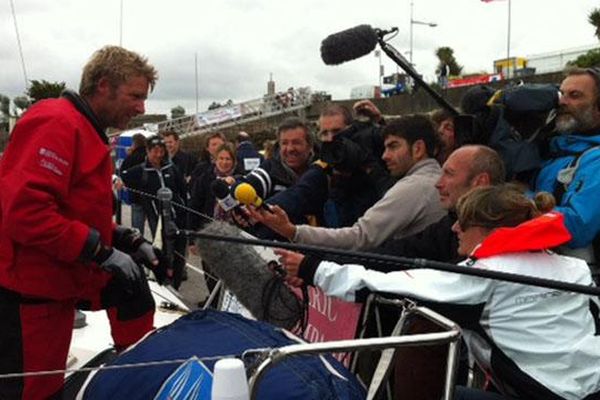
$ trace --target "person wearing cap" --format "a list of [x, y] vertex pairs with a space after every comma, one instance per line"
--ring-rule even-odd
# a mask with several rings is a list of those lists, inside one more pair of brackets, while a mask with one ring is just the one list
[[237, 146], [236, 155], [238, 168], [241, 173], [246, 174], [259, 166], [264, 161], [264, 157], [257, 151], [251, 140], [250, 136], [247, 132], [241, 131], [236, 138]]
[[[94, 53], [83, 69], [79, 92], [65, 91], [60, 98], [43, 100], [31, 106], [16, 124], [0, 165], [0, 318], [0, 374], [57, 370], [65, 370], [76, 308], [94, 310], [107, 309], [115, 346], [119, 351], [136, 342], [152, 329], [155, 305], [142, 269], [134, 258], [156, 269], [159, 260], [151, 247], [138, 232], [114, 224], [112, 183], [113, 166], [106, 129], [110, 127], [125, 129], [132, 117], [144, 113], [144, 103], [157, 78], [157, 71], [143, 56], [118, 46], [106, 46]], [[29, 375], [11, 379], [0, 379], [0, 399], [37, 399], [60, 398], [64, 377], [61, 373], [46, 375]]]
[[[172, 192], [172, 219], [181, 230], [187, 226], [187, 217], [185, 209], [179, 207], [187, 205], [187, 190], [184, 177], [175, 164], [169, 159], [165, 142], [161, 136], [155, 135], [148, 138], [146, 144], [147, 153], [145, 162], [122, 172], [122, 179], [126, 186], [138, 192], [142, 206], [147, 217], [151, 232], [154, 239], [158, 233], [157, 228], [162, 206], [160, 202], [156, 197], [160, 188], [169, 188]], [[185, 260], [175, 254], [172, 267], [173, 271], [172, 284], [177, 290], [181, 282]], [[181, 255], [185, 254], [185, 238], [177, 237], [175, 241], [175, 251]]]

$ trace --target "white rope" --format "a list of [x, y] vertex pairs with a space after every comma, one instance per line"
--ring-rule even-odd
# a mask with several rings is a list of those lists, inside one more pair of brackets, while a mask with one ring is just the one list
[[[206, 214], [200, 212], [194, 209], [188, 207], [182, 204], [172, 201], [171, 203], [172, 205], [199, 216], [201, 216], [214, 222], [214, 218]], [[141, 195], [158, 201], [158, 196], [142, 191], [125, 186], [122, 187], [133, 193]]]
[[[202, 274], [216, 282], [220, 280], [213, 275], [190, 264], [188, 258], [176, 251], [173, 253], [185, 261], [187, 266], [191, 267], [196, 273]], [[192, 213], [210, 220], [211, 222], [216, 220], [212, 217], [193, 209], [185, 206], [176, 202], [171, 202], [172, 205]], [[158, 200], [157, 196], [146, 192], [124, 186], [127, 190], [133, 193], [148, 197], [153, 199]]]
[[183, 255], [176, 251], [173, 251], [174, 255], [178, 256], [186, 262], [186, 265], [196, 272], [203, 275], [208, 278], [215, 281], [217, 283], [220, 279], [204, 270], [198, 268], [189, 263], [187, 258]]
[[[124, 369], [150, 367], [173, 364], [182, 364], [189, 359], [174, 359], [172, 360], [166, 360], [154, 361], [116, 365], [105, 365], [94, 367], [85, 367], [74, 369], [52, 370], [14, 373], [0, 374], [0, 379], [9, 379], [29, 377], [63, 374], [82, 372], [87, 372]], [[207, 357], [199, 357], [198, 361], [217, 361], [226, 358], [240, 358], [241, 355], [232, 354], [230, 355], [223, 355]], [[265, 349], [254, 349], [250, 350], [245, 351], [261, 351]]]

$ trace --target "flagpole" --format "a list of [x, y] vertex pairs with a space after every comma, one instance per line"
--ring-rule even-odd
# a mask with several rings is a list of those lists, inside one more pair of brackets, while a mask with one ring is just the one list
[[195, 54], [195, 97], [196, 103], [195, 101], [196, 109], [196, 114], [200, 113], [199, 112], [199, 105], [198, 100], [199, 96], [198, 87], [198, 64], [197, 51]]
[[123, 47], [122, 46], [123, 28], [123, 0], [120, 0], [120, 15], [119, 34], [119, 46]]
[[512, 63], [513, 68], [514, 71], [515, 67], [514, 63], [510, 62], [510, 52], [511, 30], [511, 0], [508, 0], [508, 3], [507, 32], [507, 75], [506, 79], [510, 79], [510, 69]]

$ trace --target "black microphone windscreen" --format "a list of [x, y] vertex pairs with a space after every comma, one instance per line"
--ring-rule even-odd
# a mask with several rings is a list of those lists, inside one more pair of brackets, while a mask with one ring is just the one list
[[230, 189], [229, 185], [223, 180], [221, 179], [217, 179], [211, 183], [211, 190], [217, 199], [223, 199], [227, 197], [230, 193]]
[[253, 170], [244, 177], [243, 181], [251, 185], [255, 190], [257, 194], [261, 199], [265, 199], [270, 197], [272, 189], [272, 181], [269, 173], [265, 170], [259, 167]]
[[369, 25], [364, 24], [330, 35], [322, 41], [321, 48], [321, 57], [325, 64], [330, 65], [336, 65], [341, 63], [359, 58], [371, 52], [376, 46], [378, 42], [378, 36], [375, 30]]
[[[211, 270], [238, 299], [256, 318], [286, 329], [291, 329], [299, 323], [302, 313], [301, 303], [291, 289], [282, 283], [278, 288], [277, 296], [271, 297], [271, 301], [266, 301], [273, 284], [273, 273], [267, 268], [267, 262], [252, 246], [221, 241], [197, 238], [195, 243], [199, 250], [203, 261], [210, 266]], [[199, 232], [232, 237], [252, 237], [236, 227], [221, 221], [213, 221]]]

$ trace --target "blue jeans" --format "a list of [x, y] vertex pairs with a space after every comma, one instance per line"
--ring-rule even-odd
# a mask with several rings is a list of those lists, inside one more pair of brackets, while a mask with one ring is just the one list
[[133, 203], [131, 205], [131, 223], [132, 227], [138, 229], [143, 235], [145, 227], [145, 220], [146, 218], [143, 207], [139, 204]]

